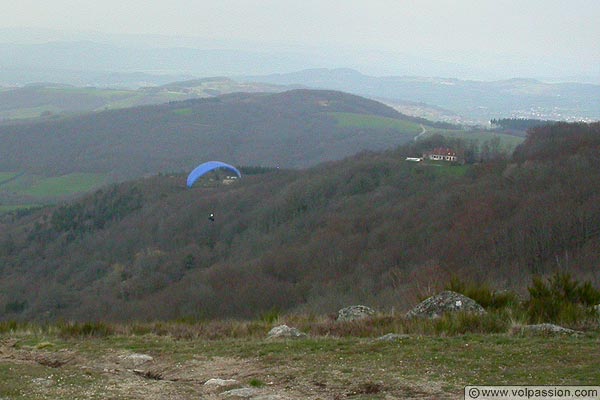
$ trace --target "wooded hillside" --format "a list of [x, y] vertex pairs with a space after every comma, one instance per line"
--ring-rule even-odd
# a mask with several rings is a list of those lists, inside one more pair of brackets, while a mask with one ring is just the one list
[[[188, 171], [201, 162], [213, 159], [221, 159], [235, 165], [254, 165], [292, 167], [307, 167], [323, 161], [343, 158], [362, 150], [379, 150], [405, 143], [420, 131], [419, 124], [407, 121], [403, 124], [403, 116], [385, 105], [356, 96], [330, 91], [296, 90], [277, 94], [235, 94], [206, 99], [197, 99], [154, 106], [148, 106], [101, 112], [33, 123], [0, 124], [0, 171], [18, 171], [53, 176], [76, 172], [109, 174], [117, 179], [132, 178], [160, 172]], [[371, 127], [366, 124], [341, 124], [335, 113], [351, 114], [394, 119], [399, 125], [384, 125]]]
[[[273, 309], [332, 312], [345, 305], [361, 303], [386, 309], [404, 309], [422, 295], [448, 281], [452, 275], [492, 284], [496, 288], [524, 289], [533, 275], [565, 270], [599, 285], [600, 248], [600, 123], [588, 124], [560, 124], [534, 129], [510, 160], [501, 158], [472, 166], [428, 165], [406, 162], [404, 158], [433, 146], [453, 145], [438, 137], [384, 152], [365, 153], [302, 171], [262, 170], [263, 174], [249, 175], [232, 185], [186, 189], [184, 175], [160, 176], [111, 186], [76, 202], [20, 215], [4, 216], [0, 221], [0, 319], [118, 319], [193, 318], [256, 316]], [[215, 214], [215, 222], [208, 220], [210, 212]]]

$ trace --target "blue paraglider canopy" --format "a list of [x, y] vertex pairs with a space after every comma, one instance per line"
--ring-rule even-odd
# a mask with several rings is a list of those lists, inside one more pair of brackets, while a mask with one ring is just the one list
[[219, 161], [210, 161], [202, 164], [198, 166], [188, 175], [187, 180], [187, 187], [191, 188], [196, 181], [205, 174], [213, 170], [221, 168], [229, 170], [234, 173], [239, 177], [241, 177], [241, 174], [239, 170], [233, 166]]

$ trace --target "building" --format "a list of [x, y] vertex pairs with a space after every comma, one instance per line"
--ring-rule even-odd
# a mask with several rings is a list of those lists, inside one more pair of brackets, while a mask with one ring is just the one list
[[455, 162], [461, 162], [463, 158], [458, 152], [450, 148], [440, 147], [432, 150], [428, 152], [423, 153], [423, 159], [426, 160], [442, 161]]

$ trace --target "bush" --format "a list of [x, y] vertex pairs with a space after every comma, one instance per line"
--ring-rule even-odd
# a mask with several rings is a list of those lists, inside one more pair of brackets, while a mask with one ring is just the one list
[[437, 319], [431, 320], [431, 324], [433, 324], [434, 333], [438, 335], [460, 335], [468, 333], [505, 333], [509, 328], [510, 324], [510, 320], [506, 314], [502, 312], [492, 312], [481, 315], [470, 313], [448, 313]]
[[258, 388], [262, 388], [263, 387], [267, 385], [262, 381], [258, 379], [254, 378], [249, 381], [250, 386]]
[[445, 286], [445, 290], [450, 290], [464, 295], [474, 300], [487, 310], [495, 310], [517, 306], [520, 302], [518, 296], [514, 292], [508, 291], [503, 291], [501, 292], [492, 290], [486, 283], [476, 283], [463, 281], [455, 276], [451, 278], [449, 283]]
[[531, 285], [528, 289], [530, 295], [530, 299], [526, 305], [529, 318], [531, 322], [550, 322], [571, 324], [581, 322], [592, 317], [594, 311], [592, 306], [600, 302], [600, 291], [594, 287], [590, 282], [579, 282], [573, 279], [569, 273], [563, 273], [557, 272], [546, 281], [541, 276], [535, 276]]
[[83, 336], [96, 337], [104, 337], [112, 335], [114, 331], [113, 327], [103, 322], [87, 322], [83, 323], [69, 322], [64, 323], [58, 323], [58, 328], [61, 336], [66, 337], [79, 337]]
[[10, 321], [1, 321], [0, 324], [0, 333], [9, 333], [14, 332], [25, 327], [25, 324], [23, 324], [13, 320], [8, 320]]
[[274, 323], [280, 319], [280, 311], [276, 308], [272, 308], [272, 309], [268, 311], [261, 314], [260, 319], [262, 321], [270, 324]]

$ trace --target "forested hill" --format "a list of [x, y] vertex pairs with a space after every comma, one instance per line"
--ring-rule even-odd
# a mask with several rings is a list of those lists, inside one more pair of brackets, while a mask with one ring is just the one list
[[257, 165], [291, 167], [304, 167], [328, 160], [339, 159], [362, 150], [374, 150], [388, 148], [408, 141], [421, 130], [419, 124], [404, 119], [403, 115], [380, 103], [340, 92], [327, 91], [295, 90], [276, 94], [234, 94], [208, 99], [197, 99], [154, 106], [148, 106], [101, 112], [79, 116], [33, 123], [0, 124], [0, 171], [20, 171], [48, 175], [58, 175], [76, 172], [87, 172], [111, 174], [119, 179], [137, 177], [151, 173], [188, 170], [204, 160], [220, 159], [236, 165]]
[[387, 309], [403, 310], [428, 288], [435, 290], [452, 276], [489, 283], [499, 290], [505, 287], [524, 289], [533, 275], [567, 270], [598, 285], [597, 269], [600, 255], [600, 123], [590, 124], [558, 124], [534, 129], [512, 159], [501, 159], [473, 166], [425, 165], [404, 161], [406, 156], [418, 154], [427, 147], [454, 145], [439, 136], [380, 153], [365, 153], [302, 171], [271, 170], [259, 175], [248, 175], [232, 185], [185, 188], [185, 175], [161, 176], [113, 185], [71, 204], [0, 218], [0, 319], [144, 319], [190, 317], [198, 318], [255, 316], [274, 309], [331, 312], [344, 305], [360, 303]]

